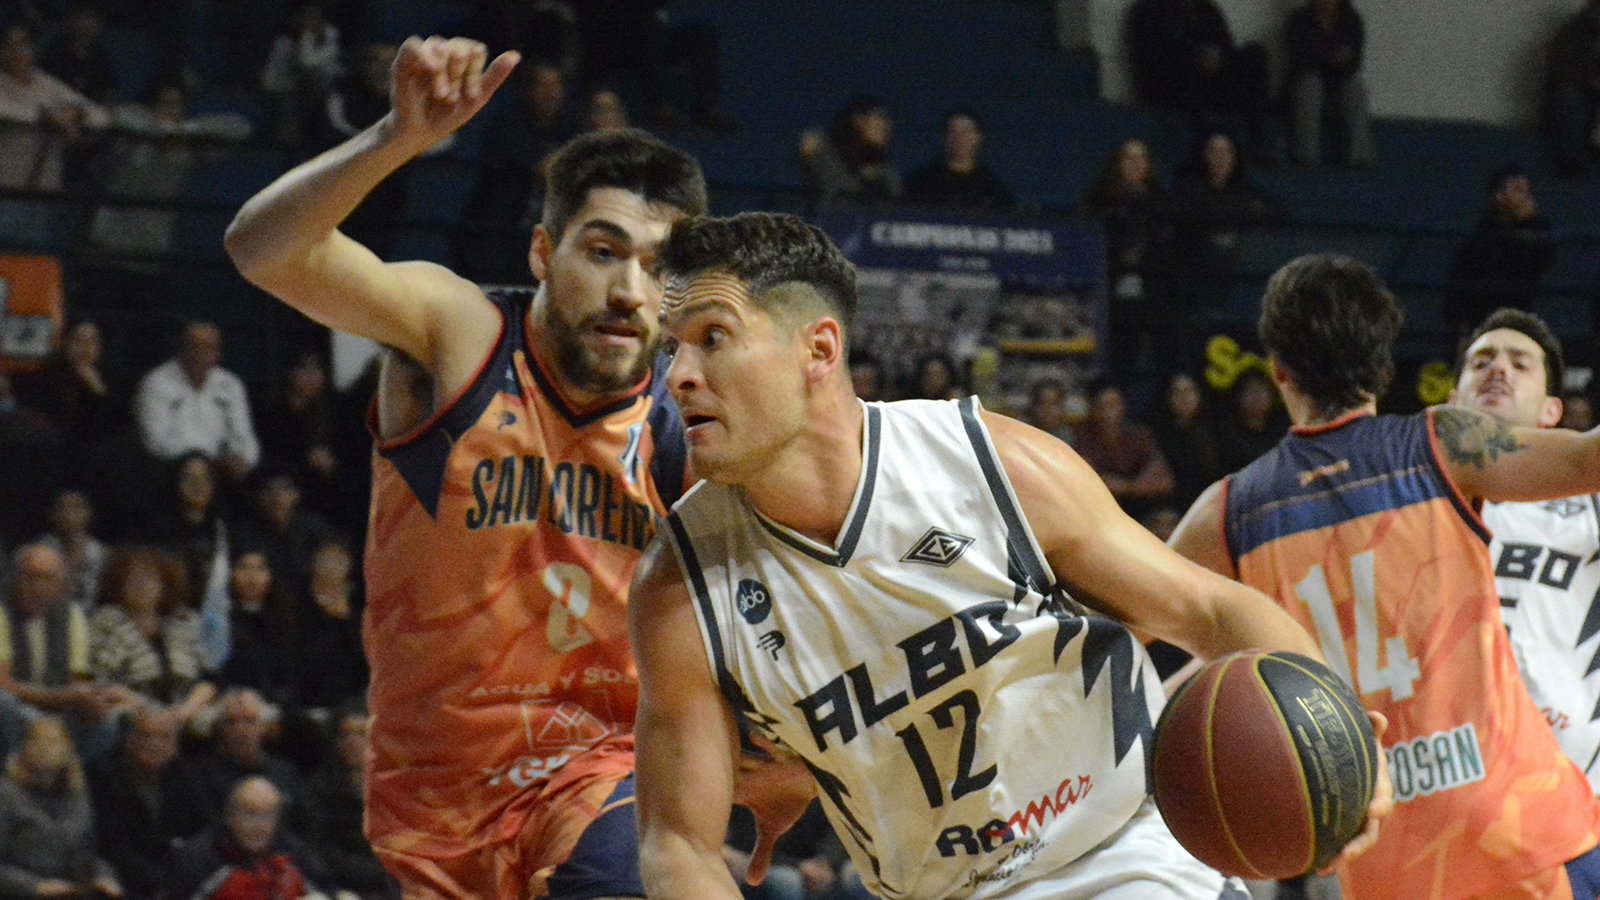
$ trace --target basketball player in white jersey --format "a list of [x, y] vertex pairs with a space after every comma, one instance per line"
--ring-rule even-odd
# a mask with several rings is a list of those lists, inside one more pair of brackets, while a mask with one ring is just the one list
[[[1593, 494], [1535, 503], [1485, 503], [1482, 516], [1494, 537], [1490, 546], [1502, 616], [1509, 631], [1515, 660], [1531, 696], [1549, 721], [1564, 752], [1587, 776], [1600, 795], [1600, 593], [1600, 495]], [[1560, 342], [1541, 319], [1519, 309], [1501, 309], [1489, 315], [1473, 334], [1461, 359], [1452, 403], [1484, 412], [1511, 426], [1554, 428], [1562, 416], [1563, 357]]]
[[[1223, 879], [1181, 850], [1146, 797], [1145, 752], [1163, 697], [1153, 667], [1125, 623], [1207, 659], [1252, 646], [1322, 657], [1313, 639], [1264, 596], [1186, 562], [1122, 512], [1093, 471], [1060, 440], [966, 400], [863, 404], [854, 397], [845, 362], [855, 298], [854, 270], [820, 231], [791, 216], [753, 214], [676, 225], [660, 257], [668, 279], [662, 323], [674, 356], [667, 382], [683, 414], [692, 466], [705, 480], [676, 506], [635, 578], [629, 623], [642, 684], [637, 737], [642, 870], [651, 900], [736, 900], [739, 894], [720, 856], [732, 789], [737, 719], [804, 759], [826, 811], [869, 889], [885, 898], [1244, 898], [1242, 883]], [[1389, 804], [1386, 781], [1370, 811], [1373, 824], [1346, 852], [1364, 848]]]

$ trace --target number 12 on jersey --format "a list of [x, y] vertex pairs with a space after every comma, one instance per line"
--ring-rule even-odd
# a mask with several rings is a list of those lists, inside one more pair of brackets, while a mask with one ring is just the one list
[[1373, 693], [1388, 688], [1394, 701], [1404, 700], [1413, 694], [1413, 683], [1420, 675], [1420, 665], [1410, 654], [1402, 636], [1391, 636], [1380, 641], [1386, 664], [1381, 666], [1374, 552], [1369, 550], [1352, 557], [1350, 563], [1356, 650], [1356, 678], [1353, 678], [1336, 607], [1326, 575], [1321, 565], [1313, 566], [1296, 588], [1296, 595], [1309, 609], [1321, 648], [1331, 667], [1361, 694]]

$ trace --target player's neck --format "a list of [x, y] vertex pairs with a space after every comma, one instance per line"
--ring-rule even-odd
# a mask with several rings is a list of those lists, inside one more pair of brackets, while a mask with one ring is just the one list
[[854, 501], [863, 468], [862, 438], [864, 426], [864, 409], [852, 394], [828, 397], [808, 418], [806, 430], [757, 478], [745, 481], [746, 492], [755, 508], [770, 519], [826, 545], [833, 546]]

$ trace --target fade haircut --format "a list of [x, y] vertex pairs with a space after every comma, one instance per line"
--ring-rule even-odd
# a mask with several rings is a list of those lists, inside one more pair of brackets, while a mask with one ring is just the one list
[[[848, 337], [857, 304], [856, 270], [821, 229], [789, 214], [750, 212], [724, 218], [683, 219], [674, 224], [663, 250], [660, 263], [664, 276], [680, 287], [697, 276], [711, 272], [726, 272], [747, 286], [753, 304], [773, 316], [792, 321], [816, 313], [832, 316], [840, 323], [848, 347]], [[812, 290], [800, 292], [773, 289], [792, 284], [804, 284]]]
[[1291, 261], [1272, 275], [1265, 290], [1256, 330], [1263, 346], [1293, 377], [1295, 384], [1322, 416], [1335, 416], [1383, 396], [1394, 375], [1393, 346], [1403, 324], [1403, 313], [1392, 294], [1371, 269], [1350, 257], [1315, 253]]
[[1532, 340], [1543, 350], [1546, 381], [1545, 396], [1560, 397], [1564, 380], [1564, 360], [1561, 342], [1542, 319], [1530, 312], [1513, 308], [1501, 308], [1488, 315], [1473, 332], [1468, 336], [1458, 352], [1454, 374], [1457, 381], [1467, 363], [1467, 350], [1480, 338], [1491, 331], [1505, 329], [1519, 332]]
[[639, 129], [624, 129], [616, 131], [581, 135], [562, 146], [553, 159], [547, 185], [540, 223], [556, 243], [592, 189], [609, 187], [622, 189], [641, 196], [647, 203], [668, 205], [690, 216], [703, 216], [708, 210], [707, 189], [702, 171], [695, 158]]

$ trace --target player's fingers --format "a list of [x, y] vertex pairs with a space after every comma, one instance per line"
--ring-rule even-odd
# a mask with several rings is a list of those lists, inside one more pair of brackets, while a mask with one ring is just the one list
[[462, 98], [464, 86], [473, 60], [474, 46], [482, 46], [463, 39], [456, 38], [449, 40], [444, 50], [444, 65], [449, 93], [439, 99], [449, 102], [457, 102]]
[[479, 89], [481, 96], [486, 97], [493, 94], [507, 79], [521, 59], [520, 54], [515, 51], [507, 51], [497, 56], [479, 78]]
[[776, 835], [771, 836], [764, 830], [758, 828], [758, 839], [747, 868], [745, 878], [746, 883], [752, 886], [760, 885], [764, 879], [771, 861]]
[[419, 61], [428, 78], [429, 94], [433, 99], [441, 101], [448, 100], [451, 88], [449, 81], [448, 69], [444, 57], [444, 39], [437, 36], [430, 36], [423, 42], [419, 56]]
[[474, 42], [465, 48], [465, 61], [462, 84], [462, 96], [469, 101], [475, 101], [479, 94], [481, 77], [487, 58], [487, 49], [482, 43]]

